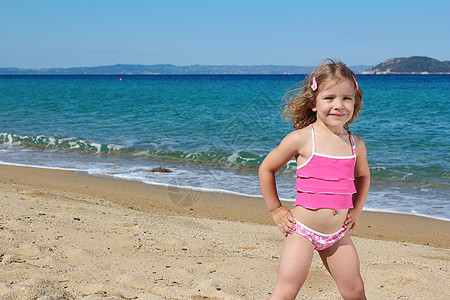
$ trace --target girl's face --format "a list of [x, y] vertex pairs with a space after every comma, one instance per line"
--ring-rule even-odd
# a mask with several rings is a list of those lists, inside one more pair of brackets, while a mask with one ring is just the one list
[[355, 83], [347, 79], [341, 79], [337, 84], [331, 83], [326, 83], [319, 87], [319, 91], [317, 95], [315, 106], [311, 109], [316, 113], [317, 121], [322, 123], [328, 127], [333, 128], [342, 128], [350, 119], [353, 115], [355, 103]]

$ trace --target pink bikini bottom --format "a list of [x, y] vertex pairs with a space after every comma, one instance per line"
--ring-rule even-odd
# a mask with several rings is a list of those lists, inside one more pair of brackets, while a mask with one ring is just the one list
[[306, 226], [296, 219], [296, 224], [294, 224], [295, 229], [292, 231], [304, 237], [310, 241], [313, 245], [315, 250], [323, 250], [333, 245], [341, 239], [347, 233], [347, 229], [345, 226], [336, 232], [331, 234], [326, 234], [318, 232]]

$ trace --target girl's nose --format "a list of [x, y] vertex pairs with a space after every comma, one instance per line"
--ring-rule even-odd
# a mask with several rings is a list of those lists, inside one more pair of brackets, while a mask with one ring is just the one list
[[336, 99], [334, 102], [334, 107], [337, 109], [342, 109], [343, 107], [343, 101], [339, 99]]

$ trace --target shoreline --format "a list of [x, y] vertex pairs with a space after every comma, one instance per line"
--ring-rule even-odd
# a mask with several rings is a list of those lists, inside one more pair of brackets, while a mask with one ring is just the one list
[[[204, 187], [189, 186], [189, 182], [183, 182], [183, 178], [184, 174], [175, 174], [168, 177], [163, 173], [152, 173], [149, 167], [147, 171], [149, 175], [157, 174], [152, 181], [151, 176], [146, 177], [145, 173], [134, 177], [122, 176], [121, 170], [116, 173], [97, 173], [88, 169], [80, 169], [73, 167], [56, 167], [27, 164], [23, 164], [0, 161], [0, 165], [16, 167], [27, 167], [41, 169], [46, 169], [60, 171], [71, 171], [77, 174], [120, 181], [133, 182], [155, 187], [160, 187], [168, 189], [184, 189], [201, 193], [214, 194], [220, 194], [250, 198], [261, 198], [259, 186], [253, 187], [251, 193], [236, 191], [232, 189], [242, 190], [243, 185], [234, 186], [233, 182], [223, 188], [211, 188], [209, 184]], [[381, 213], [387, 213], [416, 216], [450, 222], [450, 218], [446, 212], [447, 205], [443, 201], [442, 204], [446, 206], [438, 211], [436, 207], [424, 213], [418, 213], [421, 211], [414, 210], [415, 206], [406, 207], [402, 206], [395, 207], [395, 203], [388, 208], [382, 206], [382, 197], [383, 187], [380, 191], [380, 183], [374, 183], [369, 193], [368, 200], [363, 211]], [[281, 185], [285, 188], [279, 190], [281, 200], [286, 203], [290, 204], [295, 202], [286, 197], [286, 189], [284, 185], [286, 184], [286, 178], [281, 178]], [[404, 197], [405, 204], [412, 195], [412, 201], [426, 202], [424, 195], [420, 195], [419, 198], [414, 198], [415, 194], [405, 194], [399, 193], [398, 197]], [[441, 197], [434, 198], [433, 204], [439, 206], [439, 199], [443, 197], [446, 190], [440, 190], [435, 193], [442, 193]], [[256, 174], [252, 180], [244, 178], [249, 184], [258, 181]], [[179, 179], [182, 186], [178, 186], [172, 183], [177, 182]], [[190, 170], [187, 165], [182, 171]], [[194, 180], [197, 182], [202, 179], [198, 177]], [[406, 188], [399, 183], [402, 189]], [[395, 200], [395, 194], [391, 195]]]
[[[108, 200], [124, 207], [146, 212], [156, 212], [169, 215], [180, 216], [189, 216], [212, 219], [247, 222], [265, 225], [274, 225], [271, 217], [266, 208], [264, 201], [261, 197], [238, 195], [230, 193], [220, 193], [177, 188], [147, 184], [139, 182], [99, 177], [68, 170], [0, 164], [0, 182], [25, 185], [41, 190], [48, 190], [69, 192]], [[378, 240], [399, 241], [444, 248], [450, 248], [450, 221], [427, 217], [398, 213], [364, 210], [352, 234], [354, 236]], [[282, 201], [284, 205], [292, 207], [293, 202]]]
[[[118, 299], [267, 299], [275, 284], [283, 236], [274, 224], [262, 198], [210, 193], [154, 186], [141, 183], [90, 176], [69, 171], [0, 165], [0, 299], [36, 299], [40, 298], [71, 299], [99, 299], [104, 297]], [[440, 299], [450, 296], [447, 280], [450, 275], [450, 222], [415, 216], [385, 213], [364, 212], [351, 236], [361, 260], [361, 270], [368, 299]], [[342, 299], [332, 278], [315, 252], [307, 280], [300, 292], [299, 299]]]

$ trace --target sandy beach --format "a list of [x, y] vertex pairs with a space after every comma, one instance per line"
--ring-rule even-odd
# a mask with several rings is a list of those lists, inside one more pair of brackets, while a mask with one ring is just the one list
[[[90, 176], [67, 171], [0, 165], [0, 299], [266, 299], [274, 286], [283, 236], [274, 225], [262, 199], [249, 197], [172, 189]], [[449, 299], [450, 222], [414, 216], [365, 211], [352, 235], [360, 256], [362, 273], [368, 299]], [[333, 281], [316, 254], [308, 278], [297, 299], [342, 299]]]

